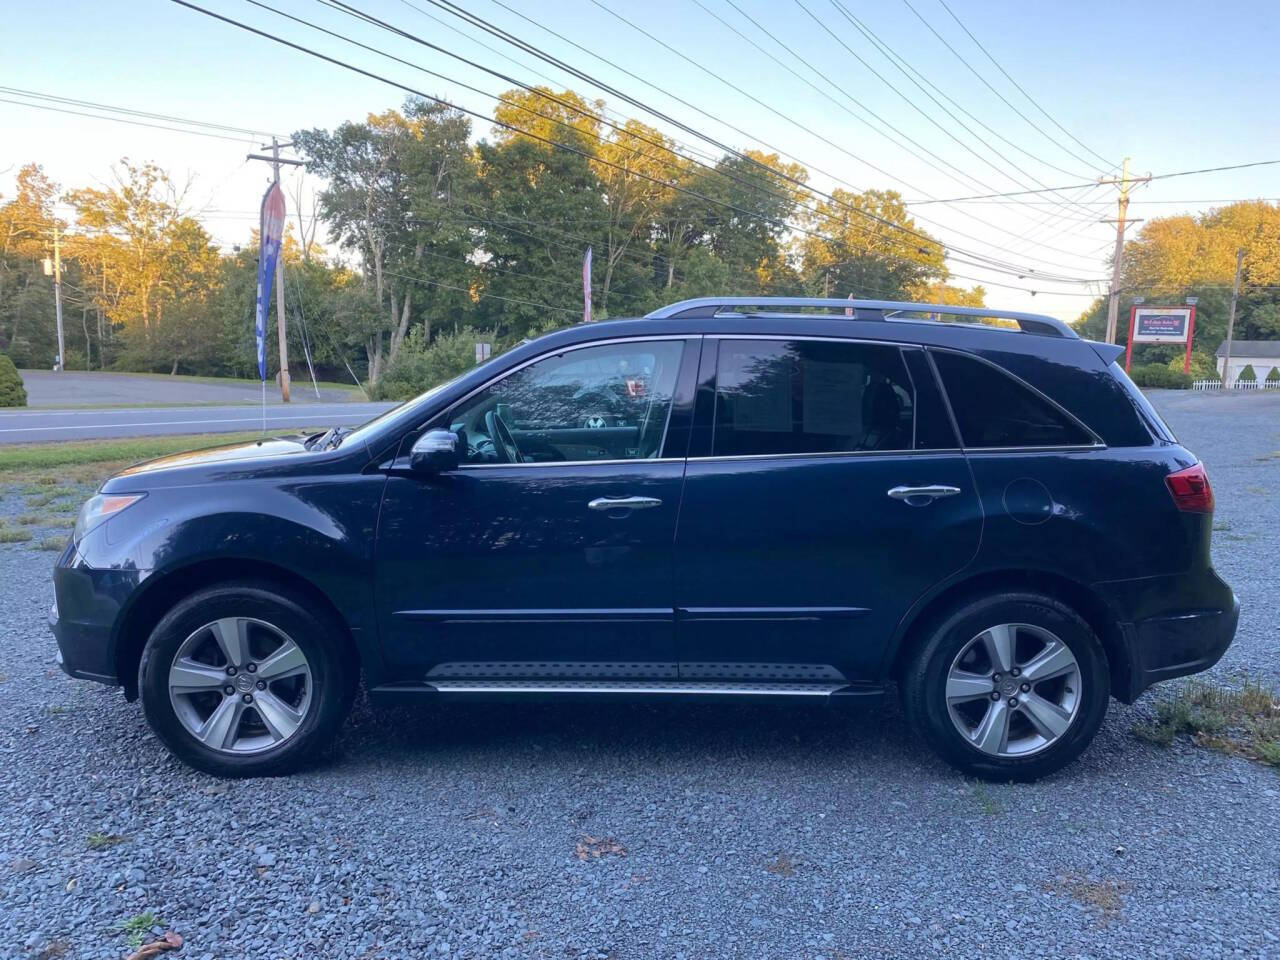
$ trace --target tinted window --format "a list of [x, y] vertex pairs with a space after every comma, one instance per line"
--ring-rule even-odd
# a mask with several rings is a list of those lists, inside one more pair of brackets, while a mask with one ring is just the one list
[[522, 462], [526, 463], [655, 458], [660, 455], [684, 342], [667, 340], [618, 343], [572, 350], [539, 360], [495, 382], [466, 401], [451, 414], [449, 425], [466, 443], [465, 463], [477, 464]]
[[1081, 427], [1050, 403], [999, 369], [971, 357], [944, 351], [931, 351], [952, 407], [965, 447], [1071, 446], [1092, 444], [1093, 440]]
[[898, 347], [819, 341], [724, 340], [720, 343], [717, 366], [713, 456], [767, 455], [913, 449], [915, 395]]

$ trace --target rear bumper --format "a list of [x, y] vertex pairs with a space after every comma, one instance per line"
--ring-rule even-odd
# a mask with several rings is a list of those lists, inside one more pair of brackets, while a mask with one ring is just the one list
[[1235, 636], [1241, 606], [1232, 591], [1211, 569], [1195, 574], [1113, 582], [1097, 585], [1119, 613], [1124, 649], [1113, 695], [1125, 703], [1131, 703], [1153, 684], [1207, 670], [1219, 661]]
[[1130, 687], [1120, 699], [1132, 703], [1144, 691], [1155, 683], [1204, 671], [1215, 665], [1222, 657], [1235, 635], [1240, 611], [1239, 602], [1233, 597], [1229, 608], [1185, 613], [1162, 617], [1155, 617], [1133, 624], [1131, 630]]

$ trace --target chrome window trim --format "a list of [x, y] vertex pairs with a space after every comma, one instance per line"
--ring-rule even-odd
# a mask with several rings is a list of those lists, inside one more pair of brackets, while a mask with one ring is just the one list
[[[624, 343], [638, 343], [668, 341], [686, 341], [702, 339], [702, 334], [683, 334], [648, 335], [644, 334], [583, 342], [556, 349], [549, 350], [525, 361], [475, 388], [455, 401], [449, 406], [406, 433], [406, 437], [420, 430], [429, 429], [431, 424], [445, 418], [451, 419], [454, 412], [473, 397], [521, 370], [542, 360], [578, 350]], [[665, 462], [680, 462], [685, 458], [635, 458], [622, 459], [528, 463], [460, 464], [457, 470], [490, 469], [497, 467], [555, 467], [597, 464], [635, 464]], [[658, 449], [663, 449], [674, 405], [674, 397], [668, 408], [666, 422]], [[686, 360], [682, 352], [681, 365]]]
[[[1093, 438], [1093, 443], [1087, 444], [1008, 447], [963, 447], [964, 439], [957, 420], [955, 425], [963, 448], [966, 452], [975, 451], [1068, 449], [1079, 450], [1105, 448], [1106, 444], [1090, 427], [1056, 401], [1022, 378], [1002, 366], [975, 353], [957, 348], [930, 345], [923, 348], [929, 352], [935, 351], [949, 353], [974, 359], [992, 368], [1015, 382], [1043, 400], [1077, 426], [1088, 436]], [[939, 385], [945, 398], [950, 405], [949, 393], [940, 371], [938, 373]]]
[[585, 460], [511, 463], [471, 464], [460, 464], [455, 472], [478, 470], [506, 469], [515, 468], [574, 467], [597, 465], [609, 465], [675, 463], [684, 462], [684, 458], [646, 458]]

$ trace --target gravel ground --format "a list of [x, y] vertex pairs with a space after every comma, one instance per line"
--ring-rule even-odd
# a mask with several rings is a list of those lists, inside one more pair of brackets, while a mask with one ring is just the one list
[[[1183, 744], [1161, 750], [1128, 733], [1150, 704], [1113, 708], [1092, 750], [1064, 773], [1035, 785], [981, 785], [958, 777], [905, 734], [896, 708], [879, 715], [843, 715], [789, 705], [542, 705], [377, 711], [359, 706], [328, 763], [288, 779], [222, 783], [171, 761], [119, 693], [61, 676], [43, 619], [51, 598], [47, 554], [20, 544], [0, 547], [0, 597], [11, 620], [0, 666], [0, 956], [120, 958], [129, 952], [126, 923], [144, 914], [186, 938], [183, 958], [557, 957], [686, 958], [1280, 957], [1280, 779], [1273, 770]], [[1280, 451], [1280, 397], [1156, 397], [1178, 434], [1208, 463], [1220, 504], [1215, 560], [1245, 602], [1239, 637], [1215, 675], [1226, 680], [1243, 671], [1280, 683], [1280, 659], [1274, 637], [1280, 480]], [[16, 513], [22, 501], [9, 495], [0, 513]]]

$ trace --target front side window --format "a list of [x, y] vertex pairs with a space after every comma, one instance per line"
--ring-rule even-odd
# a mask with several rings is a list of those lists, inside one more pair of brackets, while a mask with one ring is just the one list
[[717, 364], [713, 456], [773, 455], [912, 450], [914, 445], [915, 393], [899, 349], [895, 346], [831, 341], [724, 340], [720, 343]]
[[1090, 445], [1095, 441], [1080, 425], [1051, 403], [996, 367], [966, 355], [938, 350], [931, 352], [945, 388], [965, 447], [977, 448], [1044, 447]]
[[654, 459], [660, 456], [684, 343], [677, 340], [623, 342], [571, 350], [538, 360], [491, 384], [450, 413], [449, 425], [465, 444], [464, 464], [580, 462], [598, 460]]

